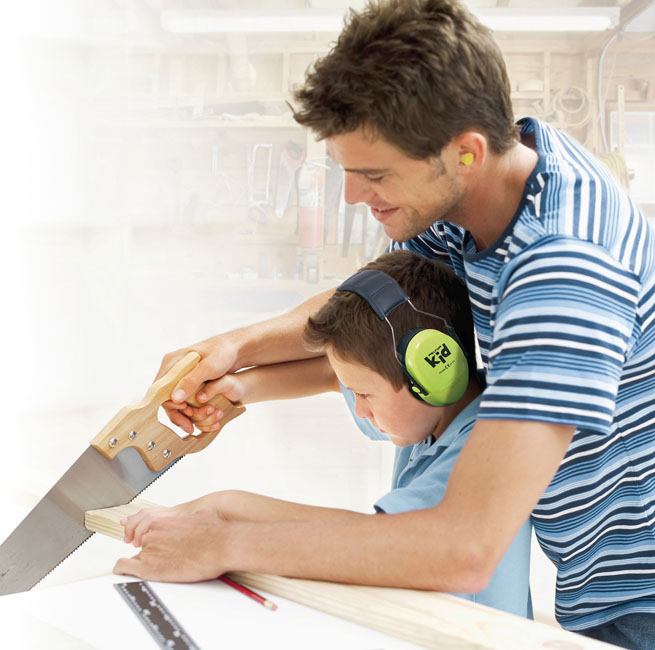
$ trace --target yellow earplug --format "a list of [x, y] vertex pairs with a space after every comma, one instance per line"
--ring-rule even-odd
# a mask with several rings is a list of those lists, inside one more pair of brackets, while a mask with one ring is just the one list
[[461, 163], [468, 166], [469, 165], [474, 161], [474, 154], [470, 152], [463, 154], [460, 159]]

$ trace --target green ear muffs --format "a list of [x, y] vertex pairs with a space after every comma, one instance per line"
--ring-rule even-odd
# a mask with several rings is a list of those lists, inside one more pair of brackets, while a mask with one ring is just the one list
[[461, 398], [467, 387], [469, 379], [468, 361], [462, 349], [455, 339], [439, 330], [431, 329], [410, 329], [402, 335], [397, 347], [397, 355], [412, 394], [425, 402], [434, 406], [444, 406], [455, 402]]
[[[411, 395], [433, 406], [444, 406], [457, 401], [465, 392], [469, 379], [468, 361], [453, 329], [442, 317], [417, 309], [395, 280], [383, 272], [374, 270], [365, 270], [357, 273], [343, 282], [336, 290], [353, 292], [365, 299], [381, 320], [386, 320], [391, 329], [396, 355], [405, 376]], [[444, 323], [447, 333], [434, 329], [419, 328], [407, 330], [401, 337], [396, 347], [394, 330], [388, 319], [388, 314], [405, 301], [416, 311], [435, 317]]]

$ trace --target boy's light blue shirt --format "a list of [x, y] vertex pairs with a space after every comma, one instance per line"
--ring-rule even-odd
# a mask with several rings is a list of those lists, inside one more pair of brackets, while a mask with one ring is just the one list
[[[379, 499], [375, 504], [376, 511], [391, 514], [428, 508], [437, 505], [443, 498], [448, 480], [456, 460], [475, 422], [480, 401], [478, 397], [461, 411], [436, 441], [431, 437], [417, 444], [396, 448], [391, 491]], [[487, 587], [477, 594], [454, 594], [463, 598], [525, 617], [533, 617], [529, 586], [531, 527], [529, 518], [520, 530], [495, 571]], [[387, 436], [374, 427], [369, 421], [355, 415], [355, 396], [350, 390], [341, 385], [341, 389], [358, 428], [368, 437], [374, 440], [390, 440]]]

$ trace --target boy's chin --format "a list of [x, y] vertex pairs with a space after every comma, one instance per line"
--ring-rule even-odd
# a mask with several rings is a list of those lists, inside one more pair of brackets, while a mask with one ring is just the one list
[[422, 440], [414, 441], [416, 440], [400, 437], [401, 436], [396, 436], [387, 432], [387, 434], [394, 445], [400, 447], [404, 447], [416, 444], [418, 442], [422, 442]]

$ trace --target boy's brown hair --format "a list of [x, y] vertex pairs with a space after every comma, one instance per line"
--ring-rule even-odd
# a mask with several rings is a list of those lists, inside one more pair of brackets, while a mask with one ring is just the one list
[[[309, 319], [304, 331], [305, 344], [311, 351], [324, 351], [328, 345], [335, 355], [344, 361], [361, 364], [384, 377], [398, 390], [406, 383], [395, 351], [389, 323], [380, 319], [365, 299], [350, 291], [337, 291], [319, 311]], [[475, 376], [476, 356], [472, 315], [466, 285], [454, 272], [436, 260], [424, 258], [410, 251], [398, 250], [384, 255], [362, 268], [382, 271], [397, 281], [417, 309], [443, 317], [455, 331], [468, 359], [470, 377]], [[388, 315], [397, 343], [405, 331], [412, 328], [429, 328], [444, 331], [444, 322], [431, 316], [417, 312], [406, 303], [396, 308]]]
[[491, 32], [457, 0], [372, 0], [362, 12], [351, 10], [348, 20], [333, 49], [308, 72], [304, 86], [295, 91], [296, 110], [294, 116], [297, 122], [312, 129], [322, 139], [361, 129], [373, 137], [381, 137], [413, 159], [426, 159], [438, 156], [445, 145], [458, 135], [469, 129], [477, 130], [486, 135], [492, 151], [501, 154], [513, 145], [517, 136], [510, 99], [510, 86], [504, 61]]

